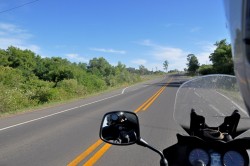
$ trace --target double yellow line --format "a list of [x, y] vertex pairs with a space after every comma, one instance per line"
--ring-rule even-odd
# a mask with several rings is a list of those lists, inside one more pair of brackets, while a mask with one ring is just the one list
[[[103, 155], [111, 146], [111, 144], [105, 143], [102, 140], [98, 139], [97, 142], [96, 142], [93, 144], [86, 150], [78, 156], [66, 166], [75, 166], [79, 164], [81, 162], [87, 157], [94, 151], [100, 147], [101, 147], [102, 144], [104, 144], [102, 148], [101, 148], [88, 160], [82, 165], [85, 166], [91, 166], [95, 164]], [[144, 102], [141, 106], [137, 108], [134, 112], [137, 113], [140, 111], [146, 111], [152, 104], [160, 95], [165, 89], [167, 86], [172, 80], [172, 77], [170, 80], [152, 96]]]
[[136, 113], [142, 110], [143, 111], [147, 110], [152, 104], [160, 95], [165, 89], [169, 83], [172, 79], [168, 82], [161, 88], [152, 96], [147, 100], [139, 107], [134, 111]]

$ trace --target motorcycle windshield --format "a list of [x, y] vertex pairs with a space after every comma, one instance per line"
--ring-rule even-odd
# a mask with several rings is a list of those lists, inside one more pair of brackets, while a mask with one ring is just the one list
[[207, 75], [209, 76], [198, 77], [184, 83], [180, 87], [177, 92], [175, 101], [175, 105], [174, 118], [177, 123], [181, 125], [184, 129], [190, 127], [190, 113], [193, 108], [196, 113], [205, 117], [206, 124], [210, 127], [217, 127], [224, 122], [224, 116], [229, 116], [234, 112], [232, 111], [238, 110], [241, 116], [240, 123], [239, 121], [238, 129], [243, 129], [250, 128], [249, 117], [245, 107], [244, 102], [241, 96], [237, 82], [235, 76], [223, 75]]

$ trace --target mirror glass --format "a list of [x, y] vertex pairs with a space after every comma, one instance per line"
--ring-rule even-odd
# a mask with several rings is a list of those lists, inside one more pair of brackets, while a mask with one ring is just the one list
[[118, 145], [128, 145], [136, 143], [136, 141], [140, 138], [139, 125], [139, 121], [137, 116], [135, 113], [126, 111], [117, 111], [113, 112], [110, 112], [105, 114], [102, 121], [100, 132], [100, 138], [104, 141], [111, 144]]

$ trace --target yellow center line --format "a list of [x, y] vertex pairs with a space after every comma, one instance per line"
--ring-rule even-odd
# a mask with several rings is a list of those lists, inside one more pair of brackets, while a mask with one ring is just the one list
[[107, 144], [107, 143], [93, 156], [84, 164], [82, 165], [85, 166], [92, 166], [93, 165], [98, 161], [100, 157], [102, 157], [105, 152], [111, 147], [111, 144]]
[[154, 98], [163, 88], [164, 87], [161, 88], [152, 96], [147, 100], [139, 107], [133, 112], [135, 113], [139, 112], [142, 108]]
[[172, 79], [171, 77], [170, 81], [167, 82], [165, 86], [164, 84], [164, 87], [160, 89], [160, 90], [152, 99], [148, 104], [147, 102], [147, 104], [142, 110], [144, 111], [148, 109], [152, 104], [161, 94], [165, 89], [167, 86], [172, 80]]
[[[104, 142], [100, 139], [92, 145], [85, 151], [82, 153], [71, 162], [66, 166], [75, 166], [77, 165], [93, 152], [96, 149]], [[141, 106], [137, 108], [134, 112], [137, 113], [142, 110], [144, 110], [145, 111], [159, 96], [165, 89], [168, 84], [172, 81], [172, 77], [171, 80], [168, 82], [167, 82], [165, 86], [161, 88], [152, 96], [144, 102]], [[99, 150], [83, 165], [86, 166], [91, 166], [97, 162], [103, 155], [111, 146], [111, 144], [105, 143], [100, 150]]]
[[76, 166], [78, 164], [85, 158], [93, 151], [103, 143], [104, 142], [100, 139], [92, 145], [85, 151], [76, 158], [70, 163], [66, 166]]
[[[106, 143], [101, 149], [84, 164], [82, 165], [85, 166], [91, 166], [95, 164], [103, 155], [111, 146], [111, 145]], [[153, 99], [166, 88], [163, 87], [161, 88], [151, 97], [146, 101], [139, 107], [134, 111], [136, 113], [140, 111], [143, 107]]]
[[148, 107], [152, 106], [151, 105], [159, 96], [165, 89], [165, 88], [166, 87], [162, 88], [160, 92], [155, 96], [154, 96], [150, 102], [148, 103], [147, 104], [142, 110], [144, 111], [148, 109]]

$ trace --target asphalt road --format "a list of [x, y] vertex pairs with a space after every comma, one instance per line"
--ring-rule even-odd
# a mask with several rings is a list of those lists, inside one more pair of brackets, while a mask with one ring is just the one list
[[242, 118], [239, 123], [238, 129], [245, 128], [250, 126], [249, 117], [245, 107], [243, 101], [237, 101], [223, 91], [224, 90], [209, 88], [201, 88], [193, 83], [184, 84], [186, 88], [182, 87], [180, 92], [177, 93], [177, 101], [176, 106], [177, 104], [175, 115], [177, 122], [185, 126], [189, 126], [190, 120], [190, 110], [193, 109], [197, 112], [196, 113], [205, 117], [206, 117], [206, 123], [208, 126], [215, 127], [220, 126], [224, 121], [224, 117], [229, 116], [236, 110], [238, 110]]
[[[103, 142], [99, 138], [99, 130], [102, 118], [105, 113], [111, 111], [123, 110], [136, 112], [139, 118], [140, 123], [141, 137], [151, 145], [161, 150], [176, 143], [176, 133], [186, 133], [174, 120], [173, 114], [175, 99], [178, 87], [184, 82], [189, 79], [184, 76], [180, 76], [172, 75], [139, 84], [89, 98], [36, 111], [0, 119], [0, 166], [14, 166], [19, 165], [24, 166], [60, 166], [65, 165], [69, 166], [80, 165], [92, 165], [103, 166], [118, 165], [122, 166], [135, 165], [159, 165], [160, 158], [157, 154], [146, 148], [137, 145], [123, 146], [112, 146]], [[205, 114], [211, 117], [211, 119], [205, 119], [212, 125], [217, 125], [223, 121], [223, 117], [230, 115], [235, 108], [239, 109], [241, 113], [244, 117], [245, 112], [241, 110], [231, 101], [221, 93], [217, 91], [195, 88], [187, 88], [177, 94], [181, 99], [177, 110], [186, 111], [186, 115], [182, 113], [181, 119], [175, 119], [181, 123], [186, 121], [189, 123], [189, 113], [191, 109], [186, 103], [190, 103], [201, 114]], [[250, 125], [248, 121], [243, 119], [240, 125], [246, 126]]]
[[[141, 126], [141, 136], [151, 144], [161, 150], [176, 142], [175, 134], [182, 129], [176, 125], [173, 119], [174, 100], [177, 88], [175, 84], [171, 83], [175, 80], [167, 76], [163, 78], [107, 93], [87, 99], [67, 104], [5, 118], [0, 118], [0, 166], [22, 165], [29, 166], [59, 166], [71, 164], [80, 155], [86, 155], [86, 150], [98, 141], [99, 128], [103, 114], [110, 111], [123, 110], [134, 111], [157, 92], [161, 89], [161, 92], [144, 112], [139, 110], [138, 114]], [[118, 147], [112, 146], [102, 155], [95, 161], [95, 165], [157, 165], [159, 161], [159, 157], [148, 149], [140, 147], [137, 144], [125, 147]], [[105, 144], [101, 142], [100, 145], [90, 151], [90, 154], [78, 161], [78, 165], [83, 165], [89, 161]], [[167, 82], [170, 84], [164, 89], [160, 88], [165, 87]]]
[[[117, 165], [123, 166], [134, 165], [159, 165], [160, 157], [155, 153], [143, 147], [137, 145], [123, 146], [111, 146], [99, 140], [99, 130], [102, 117], [106, 112], [121, 110], [136, 112], [139, 117], [141, 133], [141, 137], [151, 145], [161, 150], [176, 143], [176, 133], [185, 133], [181, 127], [176, 124], [173, 117], [174, 105], [176, 93], [178, 88], [187, 78], [178, 76], [166, 76], [166, 77], [107, 93], [70, 103], [6, 118], [0, 118], [0, 166], [12, 166], [16, 165], [27, 166], [59, 166], [66, 165], [70, 166], [77, 165], [100, 165], [104, 166]], [[210, 97], [215, 95], [207, 92], [197, 91], [193, 90], [191, 95], [186, 100], [194, 99], [197, 101], [201, 100], [201, 96], [205, 96], [207, 101], [212, 102], [216, 98]], [[222, 103], [227, 101], [217, 94], [221, 101], [216, 103]], [[216, 108], [220, 106], [215, 105]]]

